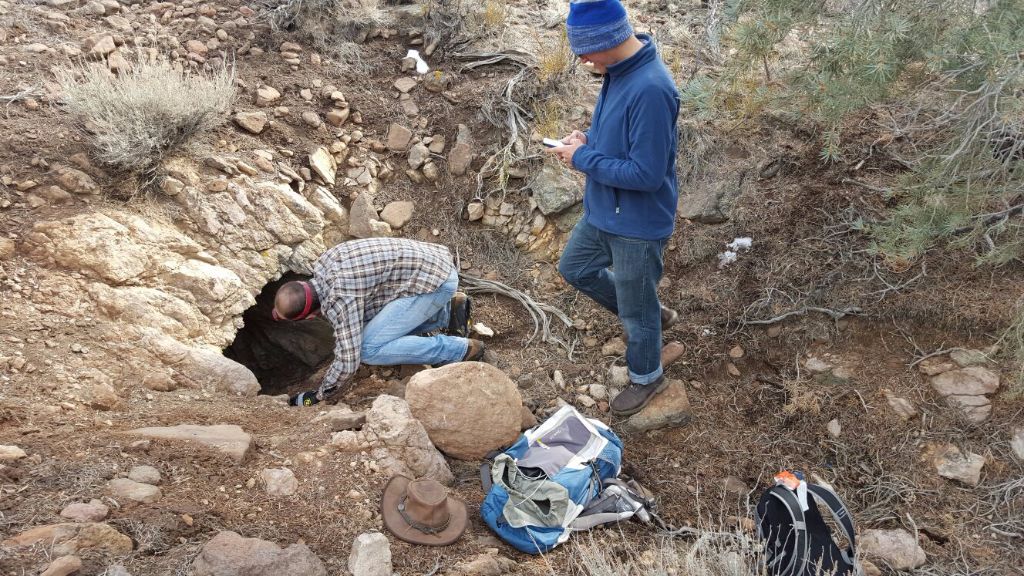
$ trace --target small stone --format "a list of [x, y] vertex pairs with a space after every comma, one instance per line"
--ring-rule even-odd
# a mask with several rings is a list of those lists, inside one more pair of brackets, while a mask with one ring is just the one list
[[837, 419], [833, 419], [827, 423], [827, 430], [829, 434], [832, 438], [839, 438], [841, 434], [841, 424]]
[[304, 123], [313, 128], [317, 128], [322, 125], [322, 121], [320, 117], [316, 112], [311, 111], [307, 111], [302, 113], [301, 117]]
[[136, 482], [147, 484], [156, 485], [161, 482], [161, 473], [154, 467], [146, 465], [132, 467], [128, 474], [128, 478]]
[[444, 135], [438, 135], [434, 136], [428, 147], [429, 151], [433, 154], [442, 154], [445, 148], [446, 142]]
[[193, 39], [189, 40], [185, 43], [185, 48], [189, 53], [198, 55], [202, 56], [208, 54], [209, 48], [205, 43], [198, 40]]
[[350, 113], [350, 109], [345, 108], [343, 109], [333, 109], [326, 114], [327, 122], [333, 126], [341, 126], [348, 120]]
[[260, 134], [264, 129], [268, 122], [267, 114], [262, 111], [254, 111], [250, 112], [239, 112], [235, 114], [233, 118], [235, 123], [247, 131], [253, 134]]
[[407, 201], [398, 201], [389, 203], [381, 212], [380, 219], [389, 224], [394, 231], [402, 228], [412, 219], [414, 212], [414, 203]]
[[628, 368], [624, 366], [612, 366], [609, 370], [608, 385], [613, 388], [625, 388], [629, 383]]
[[936, 375], [956, 369], [957, 365], [948, 359], [941, 357], [933, 357], [925, 359], [918, 364], [918, 370], [925, 375], [932, 376]]
[[105, 57], [107, 55], [116, 50], [116, 45], [112, 36], [104, 36], [96, 42], [90, 50], [90, 53], [96, 55]]
[[115, 499], [125, 499], [148, 504], [156, 502], [161, 499], [162, 495], [160, 489], [155, 486], [141, 483], [125, 478], [119, 478], [107, 482], [107, 490]]
[[1010, 444], [1012, 450], [1018, 459], [1024, 461], [1024, 427], [1018, 427], [1014, 429]]
[[73, 503], [66, 506], [61, 511], [60, 516], [77, 522], [100, 522], [106, 518], [109, 512], [109, 508], [98, 499], [94, 499], [87, 503]]
[[484, 217], [485, 211], [485, 207], [482, 201], [472, 201], [467, 206], [468, 221], [477, 221]]
[[392, 576], [392, 565], [390, 545], [386, 536], [378, 532], [370, 532], [359, 535], [354, 541], [348, 561], [348, 569], [352, 576]]
[[577, 403], [585, 408], [590, 408], [596, 405], [596, 400], [589, 396], [584, 394], [577, 395]]
[[912, 419], [918, 415], [918, 411], [910, 401], [904, 398], [895, 396], [890, 390], [883, 390], [883, 393], [889, 406], [901, 419], [906, 420]]
[[413, 135], [410, 129], [392, 122], [387, 135], [387, 148], [393, 151], [403, 151], [407, 150], [411, 141]]
[[0, 238], [0, 261], [8, 260], [14, 256], [16, 251], [16, 245], [13, 239], [5, 238]]
[[81, 570], [83, 565], [82, 561], [78, 556], [72, 555], [68, 555], [55, 559], [39, 576], [68, 576]]
[[737, 345], [730, 349], [729, 353], [729, 357], [734, 359], [738, 359], [743, 358], [745, 354], [745, 350], [741, 346]]
[[402, 77], [395, 81], [394, 86], [400, 92], [404, 94], [409, 92], [416, 87], [417, 83], [416, 80], [410, 77]]
[[952, 351], [949, 355], [950, 359], [962, 368], [987, 364], [991, 362], [989, 355], [985, 352], [980, 350], [964, 349], [959, 349]]
[[730, 362], [726, 364], [726, 369], [729, 375], [733, 377], [740, 377], [742, 374], [736, 365]]
[[260, 477], [266, 492], [272, 496], [286, 496], [293, 495], [298, 489], [298, 482], [291, 470], [287, 468], [277, 468], [273, 469], [265, 469], [260, 473]]
[[617, 357], [625, 355], [627, 346], [621, 337], [614, 337], [606, 342], [601, 349], [601, 356]]
[[327, 148], [320, 146], [312, 153], [309, 158], [310, 169], [314, 172], [326, 183], [332, 186], [336, 183], [337, 164], [333, 156]]
[[26, 452], [18, 446], [10, 445], [0, 445], [0, 462], [18, 460], [27, 456]]
[[812, 373], [818, 374], [828, 372], [833, 368], [833, 365], [820, 358], [812, 356], [806, 359], [804, 363], [805, 368]]
[[958, 448], [951, 445], [937, 447], [933, 460], [937, 473], [944, 478], [955, 480], [971, 486], [977, 486], [980, 481], [980, 474], [986, 459], [980, 455], [972, 453], [963, 454]]
[[280, 92], [274, 88], [269, 86], [262, 86], [257, 91], [257, 95], [256, 104], [260, 106], [267, 106], [275, 102], [281, 98]]
[[633, 432], [640, 432], [669, 427], [676, 427], [686, 425], [692, 418], [692, 414], [683, 382], [676, 380], [670, 380], [666, 389], [656, 395], [644, 409], [630, 417], [624, 424], [624, 428]]
[[590, 396], [597, 400], [604, 400], [608, 398], [607, 386], [600, 384], [590, 384], [588, 391]]
[[411, 149], [408, 156], [408, 162], [411, 168], [415, 170], [421, 167], [430, 157], [430, 153], [427, 147], [420, 143], [416, 143]]

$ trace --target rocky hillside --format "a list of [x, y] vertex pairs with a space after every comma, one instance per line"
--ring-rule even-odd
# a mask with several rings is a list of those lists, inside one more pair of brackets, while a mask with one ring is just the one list
[[[865, 260], [845, 218], [850, 206], [884, 209], [882, 198], [840, 183], [843, 167], [822, 166], [797, 129], [766, 122], [744, 136], [722, 127], [680, 153], [683, 190], [677, 231], [668, 248], [661, 296], [685, 318], [668, 335], [686, 348], [668, 371], [673, 386], [649, 409], [622, 423], [610, 419], [607, 402], [626, 382], [620, 326], [557, 277], [557, 257], [581, 211], [580, 178], [545, 160], [538, 139], [585, 124], [600, 82], [566, 58], [559, 28], [567, 7], [559, 0], [489, 0], [475, 7], [449, 2], [333, 2], [327, 39], [304, 20], [281, 22], [264, 2], [0, 0], [0, 126], [0, 540], [0, 574], [293, 574], [720, 574], [753, 560], [750, 506], [779, 467], [799, 468], [832, 485], [852, 506], [871, 573], [1018, 573], [1024, 532], [1024, 427], [1020, 399], [1006, 392], [1015, 372], [998, 358], [986, 310], [1005, 311], [1015, 278], [932, 266], [928, 287]], [[312, 388], [332, 349], [324, 324], [285, 328], [266, 321], [274, 283], [307, 273], [320, 253], [342, 240], [395, 235], [447, 244], [456, 253], [489, 346], [491, 364], [368, 369], [335, 401], [304, 409], [286, 407], [286, 394]], [[479, 459], [567, 403], [612, 425], [626, 443], [626, 471], [657, 494], [663, 519], [683, 533], [729, 533], [732, 540], [651, 538], [653, 528], [634, 523], [580, 537], [546, 557], [524, 556], [494, 537], [480, 518]], [[234, 97], [217, 122], [143, 171], [128, 171], [97, 153], [96, 138], [114, 128], [75, 115], [64, 89], [87, 78], [121, 80], [155, 63], [188, 77], [228, 74]], [[471, 526], [458, 543], [442, 549], [411, 546], [384, 533], [378, 503], [387, 478], [396, 473], [437, 478], [470, 507]], [[709, 15], [700, 2], [629, 2], [638, 30], [653, 32], [673, 70], [698, 56], [692, 39]], [[215, 108], [166, 90], [180, 110]], [[417, 50], [431, 70], [420, 74], [408, 51]], [[729, 250], [728, 243], [753, 236], [751, 248]], [[961, 299], [945, 297], [965, 285], [977, 295]]]

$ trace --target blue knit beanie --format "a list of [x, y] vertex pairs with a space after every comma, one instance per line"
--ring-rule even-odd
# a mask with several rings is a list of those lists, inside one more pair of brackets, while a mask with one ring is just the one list
[[614, 48], [633, 36], [633, 31], [629, 23], [625, 9], [618, 0], [571, 0], [566, 25], [570, 47], [575, 55], [585, 55]]

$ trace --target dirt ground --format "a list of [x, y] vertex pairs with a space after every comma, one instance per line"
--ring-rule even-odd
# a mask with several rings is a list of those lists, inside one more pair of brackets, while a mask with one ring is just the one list
[[[993, 366], [1004, 381], [988, 421], [972, 425], [945, 404], [913, 364], [925, 354], [954, 347], [986, 349], [997, 338], [1019, 293], [1021, 271], [1013, 264], [995, 272], [937, 257], [902, 270], [869, 254], [869, 241], [851, 223], [880, 216], [888, 201], [868, 189], [841, 183], [851, 166], [821, 166], [805, 134], [767, 123], [718, 134], [704, 171], [706, 181], [744, 176], [750, 180], [728, 223], [680, 222], [666, 254], [663, 302], [678, 309], [683, 320], [665, 336], [685, 343], [687, 352], [666, 374], [685, 382], [695, 418], [685, 427], [624, 436], [626, 471], [657, 494], [661, 516], [673, 526], [739, 526], [774, 472], [782, 468], [800, 469], [831, 484], [849, 504], [859, 528], [902, 528], [918, 532], [929, 561], [916, 574], [1024, 574], [1024, 464], [1010, 452], [1010, 430], [1024, 424], [1024, 401], [1007, 392], [1016, 372], [1009, 364]], [[29, 362], [23, 369], [0, 364], [0, 444], [18, 445], [31, 456], [0, 466], [0, 540], [38, 525], [60, 523], [59, 511], [68, 503], [102, 497], [105, 482], [137, 464], [155, 465], [165, 478], [159, 503], [112, 506], [107, 522], [132, 538], [135, 549], [124, 559], [85, 554], [82, 574], [101, 574], [115, 559], [137, 575], [183, 574], [204, 543], [222, 529], [285, 544], [304, 541], [336, 575], [345, 573], [351, 541], [362, 532], [382, 529], [377, 505], [387, 478], [368, 455], [334, 452], [327, 427], [309, 425], [321, 408], [289, 408], [276, 396], [238, 398], [196, 389], [154, 393], [133, 382], [118, 382], [123, 404], [113, 411], [93, 410], [77, 394], [89, 373], [88, 347], [100, 349], [111, 336], [80, 311], [79, 298], [46, 274], [48, 264], [21, 253], [0, 263], [0, 356], [21, 356]], [[617, 320], [564, 284], [552, 260], [518, 250], [503, 232], [461, 220], [462, 207], [476, 195], [474, 180], [463, 178], [416, 185], [400, 174], [381, 189], [380, 201], [413, 200], [418, 208], [404, 235], [442, 242], [458, 250], [467, 274], [496, 278], [555, 306], [585, 325], [572, 358], [554, 344], [524, 343], [533, 328], [528, 313], [507, 298], [484, 296], [475, 300], [476, 317], [497, 332], [488, 342], [536, 415], [542, 418], [562, 400], [616, 427], [611, 415], [579, 404], [580, 387], [604, 383], [608, 368], [620, 358], [601, 356], [601, 346], [622, 332]], [[366, 137], [382, 140], [391, 121], [405, 120], [391, 88], [408, 45], [402, 36], [370, 39], [359, 48], [363, 66], [289, 67], [275, 48], [297, 37], [252, 26], [264, 54], [236, 59], [238, 83], [245, 99], [258, 81], [279, 88], [291, 112], [280, 131], [256, 138], [226, 124], [201, 142], [196, 154], [230, 148], [242, 155], [259, 148], [299, 148], [317, 138], [297, 118], [309, 106], [297, 93], [316, 79], [339, 86], [363, 118]], [[585, 573], [571, 544], [541, 558], [523, 555], [494, 538], [477, 513], [483, 498], [476, 463], [448, 460], [456, 477], [454, 493], [470, 507], [471, 528], [456, 545], [438, 550], [391, 541], [394, 570], [401, 574], [454, 574], [456, 564], [494, 548], [517, 562], [516, 574]], [[99, 19], [69, 13], [69, 22], [55, 24], [38, 4], [0, 2], [0, 95], [51, 85], [51, 69], [71, 61], [62, 52], [25, 53], [32, 42], [77, 45], [106, 25]], [[6, 105], [0, 120], [0, 174], [14, 182], [44, 177], [47, 168], [89, 148], [57, 103], [43, 101], [35, 109], [20, 100]], [[434, 63], [455, 76], [456, 103], [435, 94], [416, 101], [432, 132], [454, 142], [459, 124], [469, 125], [480, 142], [496, 142], [501, 135], [481, 117], [480, 109], [515, 69], [504, 64], [461, 73], [453, 56]], [[206, 451], [157, 443], [145, 451], [131, 450], [130, 428], [183, 424], [237, 424], [255, 437], [254, 448], [242, 464]], [[18, 240], [33, 222], [90, 211], [117, 198], [29, 208], [14, 184], [0, 186], [0, 232]], [[986, 457], [981, 484], [972, 488], [940, 477], [927, 459], [928, 446], [946, 442]], [[364, 369], [339, 400], [364, 410], [378, 393], [402, 390], [399, 369]], [[612, 555], [645, 548], [655, 541], [652, 529], [631, 522], [603, 533]], [[300, 482], [299, 493], [290, 498], [271, 498], [253, 482], [260, 469], [290, 467]], [[47, 549], [17, 552], [0, 548], [0, 574], [38, 574], [49, 561]], [[767, 325], [748, 325], [805, 306], [859, 310], [837, 321], [816, 311]], [[754, 238], [754, 248], [721, 270], [716, 255], [740, 235]], [[904, 421], [887, 406], [885, 391], [913, 402], [921, 415]], [[856, 172], [884, 180], [895, 169], [874, 156]], [[812, 356], [846, 370], [814, 375], [804, 367]], [[67, 305], [46, 308], [28, 305], [37, 294], [59, 295]], [[127, 203], [143, 213], [161, 209], [157, 198], [137, 197]], [[183, 20], [168, 25], [185, 39], [196, 24]], [[237, 16], [241, 2], [218, 2], [222, 16]], [[783, 159], [783, 170], [762, 178], [763, 167]], [[116, 174], [97, 175], [102, 186], [121, 186]], [[525, 194], [509, 194], [508, 201], [521, 208], [530, 203]], [[526, 14], [540, 3], [510, 1]], [[140, 22], [152, 5], [132, 7]], [[833, 419], [842, 426], [837, 438], [826, 429]], [[667, 19], [652, 2], [651, 19]], [[303, 381], [277, 393], [308, 389]], [[564, 377], [565, 388], [555, 384], [556, 370]]]

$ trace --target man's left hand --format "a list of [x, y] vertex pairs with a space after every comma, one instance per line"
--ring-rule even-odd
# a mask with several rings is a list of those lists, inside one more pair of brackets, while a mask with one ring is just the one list
[[547, 152], [557, 155], [560, 160], [567, 166], [570, 168], [574, 168], [572, 161], [574, 154], [579, 147], [583, 146], [582, 142], [574, 140], [573, 143], [562, 146], [553, 147], [548, 149]]
[[289, 405], [294, 406], [311, 406], [321, 402], [317, 396], [317, 391], [313, 390], [299, 393], [289, 399]]

